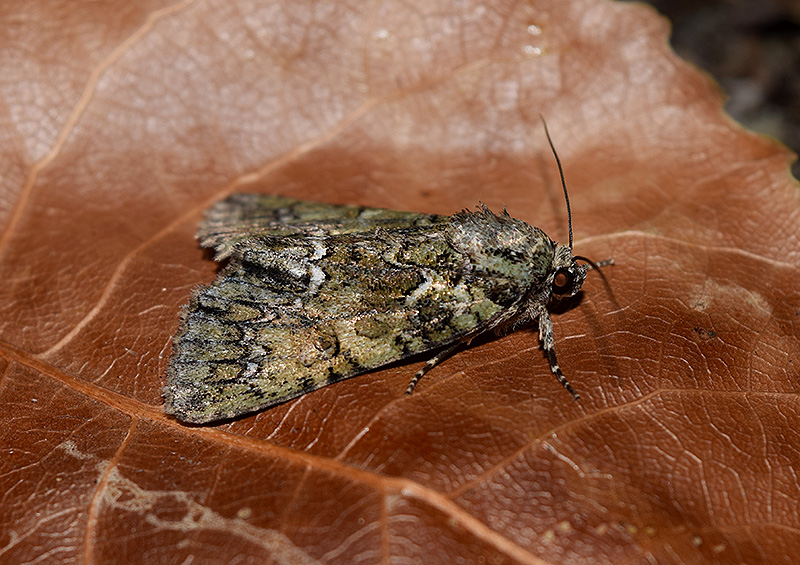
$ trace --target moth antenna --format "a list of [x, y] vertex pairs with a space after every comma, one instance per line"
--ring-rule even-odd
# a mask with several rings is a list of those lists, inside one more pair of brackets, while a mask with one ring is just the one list
[[602, 261], [596, 262], [586, 257], [582, 256], [574, 256], [574, 260], [581, 260], [587, 263], [591, 269], [598, 270], [598, 271], [603, 267], [613, 265], [615, 264], [614, 259], [607, 259]]
[[573, 232], [571, 214], [571, 209], [562, 165], [553, 143], [544, 117], [540, 113], [540, 117], [542, 121], [547, 139], [556, 161], [558, 168], [565, 199], [568, 219], [569, 241], [569, 249], [572, 250], [573, 246]]

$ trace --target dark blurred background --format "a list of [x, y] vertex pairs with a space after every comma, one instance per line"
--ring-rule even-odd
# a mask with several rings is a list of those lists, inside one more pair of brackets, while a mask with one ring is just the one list
[[[725, 109], [731, 116], [750, 129], [779, 139], [796, 153], [800, 152], [800, 0], [646, 0], [673, 23], [672, 45], [676, 53], [710, 73], [729, 96]], [[800, 179], [800, 163], [795, 162], [792, 169], [795, 178]]]

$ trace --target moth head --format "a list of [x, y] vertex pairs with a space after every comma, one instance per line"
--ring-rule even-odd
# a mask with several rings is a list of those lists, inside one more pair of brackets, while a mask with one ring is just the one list
[[[572, 252], [573, 244], [573, 235], [571, 209], [562, 165], [550, 136], [544, 117], [540, 115], [544, 128], [547, 140], [557, 164], [565, 200], [567, 215], [569, 235], [569, 246], [557, 245], [551, 271], [550, 284], [551, 296], [558, 298], [573, 296], [579, 291], [586, 277], [587, 270], [591, 268], [598, 269], [603, 265], [613, 264], [613, 260], [596, 263], [582, 256], [573, 256]], [[586, 265], [577, 263], [578, 260], [584, 261]]]
[[549, 278], [551, 294], [556, 299], [573, 296], [579, 291], [586, 277], [587, 269], [585, 265], [577, 263], [577, 258], [573, 256], [570, 248], [565, 246], [558, 246], [554, 258], [552, 268], [552, 273]]

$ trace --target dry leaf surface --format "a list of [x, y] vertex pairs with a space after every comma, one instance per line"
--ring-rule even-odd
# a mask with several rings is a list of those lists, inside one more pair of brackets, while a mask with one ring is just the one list
[[[433, 1], [412, 3], [200, 2], [5, 3], [0, 13], [0, 120], [0, 419], [1, 562], [327, 563], [421, 562], [434, 563], [787, 563], [800, 552], [800, 418], [797, 392], [800, 366], [800, 192], [787, 173], [791, 155], [777, 144], [744, 131], [721, 114], [721, 96], [709, 79], [676, 58], [665, 45], [669, 26], [650, 9], [595, 0], [459, 3]], [[560, 363], [583, 398], [575, 403], [550, 375], [533, 329], [481, 341], [430, 372], [410, 398], [402, 393], [421, 360], [357, 377], [256, 415], [216, 426], [189, 428], [163, 415], [160, 393], [180, 310], [194, 286], [211, 282], [217, 267], [192, 238], [203, 208], [234, 191], [262, 191], [333, 202], [451, 214], [481, 201], [541, 227], [562, 242], [567, 233], [557, 174], [538, 119], [545, 114], [566, 170], [572, 200], [577, 253], [600, 259], [613, 256], [618, 264], [588, 278], [582, 299], [553, 315]]]

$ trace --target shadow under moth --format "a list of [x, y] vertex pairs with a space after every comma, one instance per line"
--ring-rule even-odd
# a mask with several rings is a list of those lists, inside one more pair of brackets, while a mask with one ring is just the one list
[[574, 398], [579, 398], [558, 367], [554, 348], [553, 327], [546, 305], [552, 300], [577, 294], [590, 267], [602, 266], [572, 254], [571, 216], [561, 165], [556, 155], [567, 205], [570, 237], [569, 246], [557, 244], [538, 228], [503, 213], [497, 216], [486, 207], [446, 216], [302, 201], [275, 195], [235, 194], [211, 207], [197, 233], [201, 246], [215, 249], [217, 261], [229, 260], [212, 285], [194, 291], [176, 337], [164, 392], [166, 412], [187, 423], [205, 423], [230, 418], [276, 405], [327, 385], [427, 351], [439, 352], [410, 380], [408, 394], [426, 371], [483, 332], [505, 333], [520, 325], [537, 321], [540, 341], [554, 375]]

